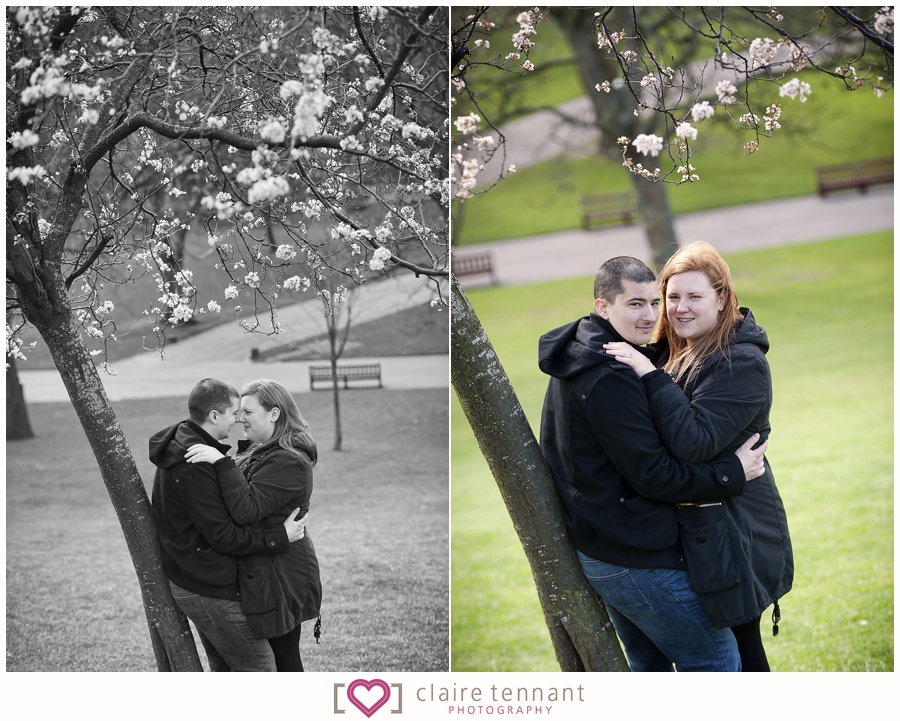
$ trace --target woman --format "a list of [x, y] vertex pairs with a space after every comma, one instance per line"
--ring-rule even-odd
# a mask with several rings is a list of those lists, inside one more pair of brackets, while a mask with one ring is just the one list
[[[266, 525], [280, 525], [294, 509], [300, 508], [297, 518], [307, 514], [312, 490], [312, 469], [317, 460], [317, 446], [291, 394], [275, 381], [261, 379], [247, 383], [242, 390], [240, 416], [246, 440], [238, 442], [237, 467], [215, 464], [222, 493], [230, 514], [240, 524], [260, 522]], [[291, 544], [287, 553], [275, 556], [256, 556], [239, 559], [238, 566], [242, 605], [252, 628], [262, 637], [267, 638], [273, 650], [278, 671], [303, 671], [299, 642], [302, 621], [318, 618], [322, 592], [317, 557], [307, 528], [304, 538]], [[226, 457], [213, 447], [198, 444], [190, 448], [186, 457], [190, 463], [205, 462], [214, 463]], [[317, 622], [314, 635], [319, 639], [319, 626]]]
[[[756, 432], [765, 440], [770, 432], [769, 416], [772, 400], [771, 376], [765, 355], [769, 345], [765, 330], [757, 324], [748, 308], [740, 308], [727, 264], [710, 244], [700, 241], [679, 249], [664, 266], [660, 279], [661, 296], [666, 306], [655, 335], [660, 353], [656, 366], [625, 343], [608, 343], [606, 352], [632, 367], [643, 380], [659, 435], [672, 453], [689, 462], [706, 460], [725, 450], [733, 450]], [[774, 603], [773, 632], [777, 634], [778, 599], [790, 590], [793, 578], [793, 557], [784, 508], [767, 461], [764, 475], [748, 483], [742, 495], [733, 498], [678, 505], [680, 536], [691, 579], [704, 607], [718, 625], [731, 627], [737, 639], [744, 671], [769, 671], [759, 629], [762, 612]]]

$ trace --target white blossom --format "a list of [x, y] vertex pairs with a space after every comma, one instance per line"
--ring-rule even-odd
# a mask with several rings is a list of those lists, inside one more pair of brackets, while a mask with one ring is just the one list
[[352, 105], [344, 110], [344, 118], [346, 123], [351, 125], [359, 121], [363, 120], [364, 116], [361, 110], [356, 105]]
[[292, 130], [292, 136], [307, 137], [315, 133], [319, 126], [319, 120], [331, 102], [331, 98], [321, 89], [317, 88], [311, 91], [302, 93], [296, 103], [294, 109], [294, 124]]
[[276, 257], [280, 259], [285, 261], [293, 259], [297, 255], [296, 252], [292, 246], [288, 244], [282, 244], [277, 248], [276, 253]]
[[678, 137], [684, 140], [695, 140], [697, 137], [697, 129], [693, 127], [690, 123], [682, 122], [676, 128], [675, 132]]
[[234, 284], [230, 284], [224, 291], [224, 296], [227, 300], [231, 300], [237, 298], [239, 294], [238, 288]]
[[636, 150], [645, 155], [649, 155], [656, 157], [663, 148], [664, 144], [663, 138], [655, 135], [639, 134], [632, 143]]
[[371, 260], [369, 262], [369, 268], [373, 271], [382, 270], [385, 266], [385, 262], [391, 258], [391, 251], [382, 246], [376, 249]]
[[710, 117], [714, 114], [714, 109], [707, 100], [700, 103], [694, 104], [691, 109], [692, 119], [695, 123]]
[[806, 102], [811, 90], [810, 84], [797, 78], [793, 79], [781, 86], [779, 93], [781, 97], [799, 98], [801, 102]]
[[894, 10], [892, 6], [881, 7], [875, 16], [874, 27], [879, 34], [886, 35], [893, 33], [893, 28]]
[[260, 123], [258, 132], [262, 139], [272, 143], [282, 143], [286, 135], [286, 129], [279, 120], [271, 117]]
[[766, 131], [771, 132], [782, 127], [778, 121], [782, 112], [779, 103], [776, 102], [767, 108], [764, 118]]
[[311, 281], [307, 278], [302, 278], [299, 276], [294, 276], [287, 279], [283, 284], [286, 289], [295, 291], [306, 290], [311, 286]]
[[519, 25], [519, 31], [512, 35], [512, 40], [513, 46], [520, 52], [527, 52], [535, 45], [531, 39], [536, 33], [534, 26], [538, 19], [531, 10], [520, 13], [517, 17], [516, 20]]
[[750, 44], [749, 52], [752, 62], [751, 68], [755, 68], [767, 65], [772, 61], [776, 53], [777, 47], [770, 38], [755, 38]]
[[258, 288], [260, 284], [260, 278], [257, 272], [251, 272], [246, 275], [244, 279], [244, 283], [248, 286], [252, 288]]
[[221, 306], [214, 300], [210, 300], [207, 305], [208, 312], [212, 312], [219, 313], [221, 310]]
[[189, 320], [193, 315], [193, 310], [189, 306], [182, 304], [178, 304], [173, 310], [172, 316], [170, 320], [173, 324], [183, 323]]
[[33, 146], [39, 143], [40, 139], [39, 135], [31, 130], [26, 129], [21, 132], [15, 132], [10, 135], [8, 142], [16, 149], [21, 149]]
[[8, 182], [17, 179], [21, 184], [26, 186], [33, 182], [35, 178], [41, 178], [46, 176], [47, 172], [43, 166], [38, 165], [33, 167], [16, 167], [8, 170], [7, 175]]
[[724, 105], [734, 104], [736, 101], [734, 96], [737, 92], [736, 86], [727, 80], [722, 80], [717, 83], [716, 87], [716, 91], [719, 101]]
[[375, 90], [379, 89], [385, 85], [384, 80], [378, 77], [369, 77], [365, 83], [365, 87], [366, 91], [371, 92]]
[[478, 126], [481, 121], [480, 116], [475, 113], [472, 113], [466, 116], [461, 116], [456, 119], [454, 123], [457, 130], [464, 135], [469, 135], [474, 133], [478, 130]]
[[402, 126], [402, 136], [406, 139], [425, 140], [434, 136], [434, 132], [431, 129], [425, 128], [413, 122], [409, 122]]
[[282, 176], [277, 176], [261, 179], [254, 183], [248, 192], [248, 200], [254, 204], [273, 199], [280, 196], [287, 195], [290, 191], [290, 186], [286, 179]]
[[279, 93], [282, 100], [287, 100], [291, 97], [296, 95], [297, 96], [301, 95], [304, 91], [304, 85], [300, 82], [296, 80], [288, 80], [283, 83], [280, 88]]

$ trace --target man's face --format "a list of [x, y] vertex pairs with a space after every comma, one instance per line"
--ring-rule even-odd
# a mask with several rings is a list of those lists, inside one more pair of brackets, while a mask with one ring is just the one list
[[653, 329], [658, 319], [660, 299], [656, 282], [639, 283], [623, 279], [623, 291], [611, 303], [602, 298], [595, 299], [595, 311], [601, 317], [609, 321], [615, 329], [625, 340], [637, 345], [643, 345], [650, 342]]
[[240, 410], [240, 399], [236, 397], [232, 397], [230, 406], [222, 411], [212, 411], [210, 415], [213, 425], [213, 429], [211, 435], [217, 440], [223, 440], [229, 437], [231, 431], [237, 419], [237, 415]]

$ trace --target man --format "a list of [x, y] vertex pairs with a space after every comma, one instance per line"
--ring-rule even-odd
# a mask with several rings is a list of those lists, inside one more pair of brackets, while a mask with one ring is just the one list
[[691, 586], [679, 540], [675, 503], [740, 495], [746, 481], [762, 475], [765, 444], [753, 452], [754, 436], [734, 454], [723, 454], [707, 464], [686, 464], [669, 455], [658, 437], [642, 382], [632, 370], [605, 353], [603, 343], [626, 340], [637, 353], [651, 354], [645, 347], [658, 318], [659, 294], [654, 273], [640, 260], [622, 256], [604, 262], [595, 278], [594, 314], [544, 334], [539, 345], [539, 367], [550, 376], [542, 413], [541, 446], [560, 498], [567, 530], [589, 582], [604, 601], [633, 671], [698, 670], [740, 671], [740, 660], [733, 634], [728, 628], [717, 628], [702, 608]]
[[[276, 671], [274, 656], [267, 640], [254, 637], [240, 602], [236, 557], [257, 554], [273, 555], [286, 552], [290, 542], [303, 538], [306, 519], [295, 521], [293, 512], [281, 527], [264, 528], [257, 524], [240, 526], [230, 517], [219, 488], [216, 470], [211, 464], [190, 464], [185, 461], [185, 453], [193, 444], [207, 444], [226, 454], [230, 447], [221, 442], [229, 436], [240, 408], [240, 396], [236, 389], [214, 378], [199, 381], [188, 398], [189, 419], [162, 430], [150, 439], [150, 460], [157, 466], [152, 493], [152, 506], [159, 533], [164, 568], [176, 603], [197, 628], [212, 671]], [[234, 466], [234, 461], [227, 456], [216, 463]]]

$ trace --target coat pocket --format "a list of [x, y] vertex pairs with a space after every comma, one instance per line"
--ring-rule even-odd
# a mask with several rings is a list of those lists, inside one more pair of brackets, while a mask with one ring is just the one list
[[273, 562], [268, 558], [238, 561], [238, 576], [241, 598], [241, 604], [245, 613], [250, 614], [264, 613], [276, 609], [276, 599], [274, 591], [275, 576]]
[[740, 572], [735, 561], [726, 504], [722, 503], [703, 506], [685, 505], [677, 507], [679, 534], [692, 584], [696, 593], [710, 593], [724, 591], [735, 587], [741, 580]]

